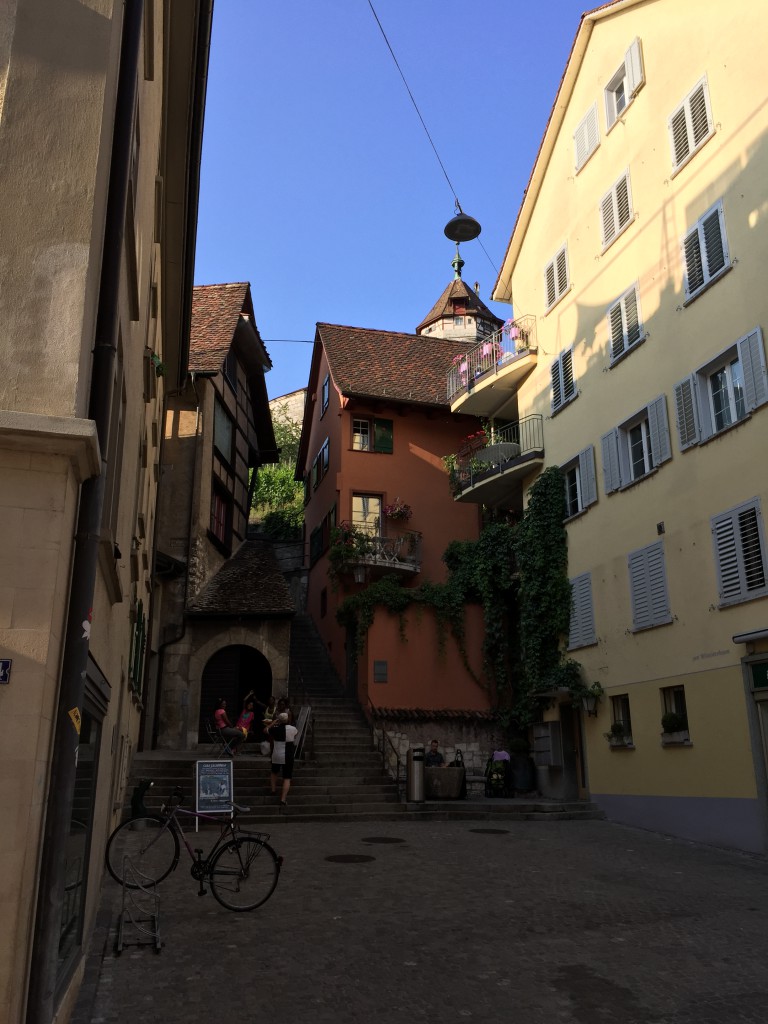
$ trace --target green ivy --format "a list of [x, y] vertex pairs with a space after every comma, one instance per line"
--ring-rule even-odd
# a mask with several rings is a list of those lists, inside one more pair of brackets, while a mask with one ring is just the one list
[[571, 607], [571, 589], [568, 577], [567, 535], [563, 524], [566, 513], [563, 477], [558, 467], [551, 467], [542, 474], [531, 489], [528, 505], [515, 537], [516, 561], [519, 569], [520, 595], [519, 635], [520, 651], [520, 664], [515, 686], [514, 713], [520, 724], [526, 725], [539, 715], [542, 692], [559, 687], [574, 688], [581, 672], [580, 665], [572, 659], [564, 659], [561, 650], [562, 639], [569, 631]]

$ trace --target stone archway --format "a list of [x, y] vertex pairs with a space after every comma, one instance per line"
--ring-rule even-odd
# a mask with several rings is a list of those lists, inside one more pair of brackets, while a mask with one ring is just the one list
[[[272, 669], [269, 661], [259, 650], [246, 645], [236, 644], [222, 647], [209, 658], [202, 672], [200, 695], [200, 707], [198, 727], [198, 742], [204, 743], [208, 741], [205, 725], [207, 720], [212, 720], [219, 698], [227, 700], [229, 716], [233, 724], [240, 712], [245, 695], [252, 689], [258, 701], [266, 704], [272, 691]], [[257, 707], [257, 721], [261, 719]]]

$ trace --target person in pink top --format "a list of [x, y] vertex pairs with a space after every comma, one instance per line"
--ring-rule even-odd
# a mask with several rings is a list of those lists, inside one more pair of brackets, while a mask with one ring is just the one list
[[234, 757], [240, 746], [245, 740], [246, 736], [241, 729], [234, 728], [226, 712], [227, 702], [223, 699], [219, 699], [217, 703], [217, 707], [214, 713], [214, 721], [217, 729], [222, 737], [229, 743]]

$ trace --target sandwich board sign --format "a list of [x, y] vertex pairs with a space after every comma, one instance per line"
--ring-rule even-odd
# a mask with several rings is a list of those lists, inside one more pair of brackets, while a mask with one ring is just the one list
[[233, 801], [233, 765], [231, 760], [197, 760], [196, 765], [196, 810], [201, 813], [210, 814], [231, 814]]

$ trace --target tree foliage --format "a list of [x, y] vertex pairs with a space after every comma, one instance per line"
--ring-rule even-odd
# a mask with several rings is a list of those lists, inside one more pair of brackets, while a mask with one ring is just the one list
[[281, 453], [278, 463], [265, 465], [258, 469], [252, 504], [257, 522], [261, 521], [267, 534], [277, 540], [291, 540], [300, 538], [303, 519], [303, 488], [301, 482], [295, 480], [294, 475], [302, 426], [289, 416], [287, 403], [282, 403], [271, 410], [276, 443]]

